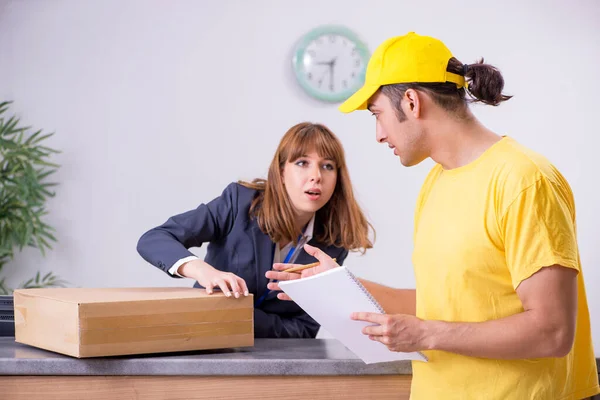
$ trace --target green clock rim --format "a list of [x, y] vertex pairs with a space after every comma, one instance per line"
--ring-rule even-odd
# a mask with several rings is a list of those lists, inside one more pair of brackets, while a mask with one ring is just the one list
[[[303, 89], [312, 96], [320, 100], [331, 102], [341, 102], [345, 100], [355, 93], [364, 84], [366, 73], [366, 67], [370, 57], [370, 53], [367, 47], [364, 43], [356, 34], [346, 27], [333, 25], [328, 25], [316, 28], [305, 34], [296, 46], [293, 59], [293, 65], [296, 78]], [[335, 34], [343, 36], [354, 42], [361, 58], [363, 59], [364, 65], [359, 74], [360, 80], [358, 84], [342, 92], [335, 94], [328, 94], [317, 91], [304, 79], [303, 68], [303, 59], [305, 50], [309, 43], [318, 37], [326, 34]]]

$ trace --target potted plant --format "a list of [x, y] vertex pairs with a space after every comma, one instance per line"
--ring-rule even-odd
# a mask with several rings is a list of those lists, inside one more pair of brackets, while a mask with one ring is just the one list
[[[53, 228], [44, 221], [46, 213], [46, 200], [56, 194], [50, 189], [57, 184], [46, 179], [58, 170], [58, 165], [49, 161], [52, 155], [59, 152], [46, 146], [45, 141], [54, 134], [43, 134], [41, 129], [31, 133], [29, 127], [20, 125], [20, 119], [13, 115], [6, 119], [5, 114], [12, 102], [1, 102], [0, 107], [0, 295], [12, 295], [12, 289], [8, 287], [2, 269], [14, 256], [16, 251], [28, 246], [39, 249], [43, 255], [51, 247], [51, 243], [56, 241]], [[43, 275], [38, 272], [35, 276], [23, 282], [18, 286], [24, 288], [64, 286], [65, 282], [51, 272]]]

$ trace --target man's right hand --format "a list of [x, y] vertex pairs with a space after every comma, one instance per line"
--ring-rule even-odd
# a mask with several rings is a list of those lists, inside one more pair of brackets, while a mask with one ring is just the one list
[[249, 292], [246, 284], [244, 280], [232, 273], [220, 271], [203, 261], [198, 259], [187, 262], [179, 267], [178, 273], [186, 277], [192, 278], [197, 280], [199, 284], [205, 288], [208, 294], [212, 294], [215, 287], [219, 287], [226, 297], [232, 297], [232, 291], [235, 298], [239, 298], [241, 294], [248, 296]]
[[[306, 269], [296, 272], [282, 272], [287, 269], [297, 267], [301, 267], [301, 265], [295, 264], [291, 264], [275, 263], [273, 266], [273, 271], [266, 272], [266, 277], [275, 281], [269, 283], [267, 286], [268, 290], [281, 291], [281, 290], [277, 281], [285, 281], [299, 279], [318, 274], [340, 266], [332, 259], [332, 258], [318, 248], [306, 244], [303, 249], [309, 254], [316, 258], [319, 262], [318, 266]], [[281, 300], [284, 300], [293, 301], [286, 293], [280, 293], [276, 296]]]

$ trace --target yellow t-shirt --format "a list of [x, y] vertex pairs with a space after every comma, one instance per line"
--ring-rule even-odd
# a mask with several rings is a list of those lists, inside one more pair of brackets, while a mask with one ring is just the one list
[[518, 284], [543, 267], [557, 264], [578, 270], [578, 310], [574, 345], [570, 353], [562, 358], [499, 360], [470, 357], [442, 351], [426, 351], [429, 363], [413, 362], [413, 380], [410, 399], [427, 400], [441, 399], [530, 400], [580, 399], [599, 393], [598, 376], [592, 343], [589, 314], [576, 237], [574, 200], [570, 187], [558, 170], [543, 157], [525, 148], [512, 139], [504, 137], [473, 162], [460, 168], [445, 171], [439, 164], [433, 168], [422, 187], [416, 207], [413, 260], [416, 280], [417, 316], [423, 319], [462, 322], [478, 322], [503, 318], [524, 311], [516, 291]]

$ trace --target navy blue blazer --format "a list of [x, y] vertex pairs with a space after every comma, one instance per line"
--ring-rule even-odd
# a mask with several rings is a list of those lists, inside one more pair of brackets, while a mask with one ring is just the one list
[[[221, 196], [193, 210], [171, 217], [162, 225], [152, 229], [142, 235], [137, 244], [137, 251], [146, 261], [168, 273], [169, 268], [180, 259], [195, 255], [187, 249], [194, 247], [199, 247], [204, 243], [208, 242], [205, 262], [222, 271], [230, 272], [244, 279], [250, 292], [258, 299], [267, 289], [268, 280], [265, 276], [266, 272], [272, 269], [275, 244], [269, 237], [261, 231], [255, 219], [249, 217], [249, 208], [258, 191], [233, 183], [226, 187]], [[265, 338], [314, 338], [320, 326], [294, 302], [276, 299], [277, 292], [270, 292], [260, 306], [254, 310], [254, 337]], [[322, 228], [316, 216], [314, 234], [309, 244], [319, 248], [333, 258], [341, 265], [349, 253], [346, 249], [334, 246], [325, 246], [314, 239]], [[317, 260], [301, 249], [296, 260], [296, 264], [308, 264]], [[194, 287], [202, 287], [196, 282]]]

